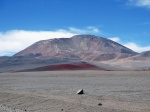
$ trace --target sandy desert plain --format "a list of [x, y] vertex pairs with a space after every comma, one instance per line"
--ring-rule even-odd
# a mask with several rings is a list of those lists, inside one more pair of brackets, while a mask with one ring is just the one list
[[[97, 71], [82, 70], [78, 71], [56, 71], [34, 72], [29, 72], [7, 73], [0, 73], [0, 112], [150, 112], [150, 71]], [[76, 92], [80, 89], [84, 89], [85, 94], [81, 95], [77, 95]]]

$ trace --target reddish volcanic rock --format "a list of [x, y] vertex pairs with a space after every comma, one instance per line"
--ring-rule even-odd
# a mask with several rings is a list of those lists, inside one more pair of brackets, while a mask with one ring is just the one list
[[29, 69], [18, 71], [21, 72], [36, 71], [48, 71], [63, 70], [106, 70], [102, 68], [100, 68], [98, 67], [93, 65], [82, 62], [83, 63], [74, 63], [62, 64], [52, 65], [40, 67], [32, 69]]

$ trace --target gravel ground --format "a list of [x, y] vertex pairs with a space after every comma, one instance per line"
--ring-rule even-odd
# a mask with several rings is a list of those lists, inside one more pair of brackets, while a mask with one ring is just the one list
[[[27, 111], [28, 112], [62, 112], [60, 111], [69, 112], [150, 112], [150, 72], [148, 71], [55, 71], [51, 72], [39, 72], [1, 73], [0, 76], [0, 112], [23, 112]], [[76, 91], [80, 89], [84, 89], [85, 95], [76, 95]]]

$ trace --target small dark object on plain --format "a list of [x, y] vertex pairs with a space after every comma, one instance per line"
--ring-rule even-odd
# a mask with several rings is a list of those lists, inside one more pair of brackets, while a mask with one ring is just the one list
[[83, 94], [84, 94], [84, 93], [83, 89], [79, 89], [81, 90], [78, 90], [76, 94], [80, 95]]
[[60, 110], [63, 111], [63, 109]]
[[98, 106], [102, 106], [102, 103], [99, 103]]

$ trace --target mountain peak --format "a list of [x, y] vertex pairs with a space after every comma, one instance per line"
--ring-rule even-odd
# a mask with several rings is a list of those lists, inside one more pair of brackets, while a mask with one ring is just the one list
[[79, 39], [77, 38], [88, 39], [107, 39], [99, 36], [98, 36], [87, 34], [83, 34], [85, 35], [75, 35], [72, 37], [70, 38], [76, 38]]
[[14, 55], [17, 56], [23, 56], [29, 54], [35, 54], [39, 53], [43, 55], [42, 56], [54, 57], [72, 59], [84, 60], [99, 61], [108, 60], [116, 58], [124, 58], [133, 55], [137, 54], [137, 53], [115, 42], [111, 40], [93, 35], [76, 35], [70, 38], [59, 38], [46, 40], [40, 41], [32, 45], [16, 54]]
[[72, 37], [70, 38], [79, 38], [77, 37], [82, 38], [87, 38], [98, 37], [98, 36], [88, 34], [84, 34], [82, 35], [75, 35]]

